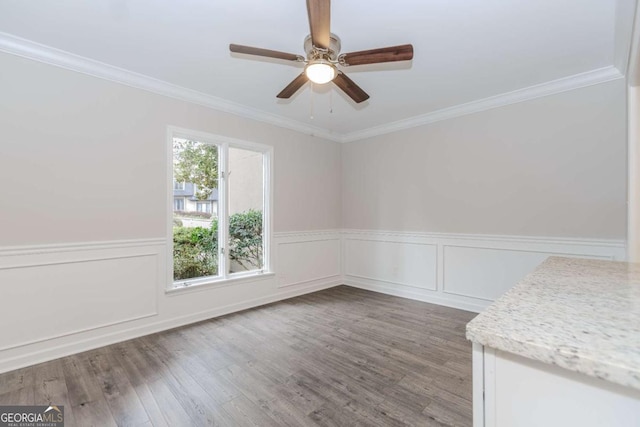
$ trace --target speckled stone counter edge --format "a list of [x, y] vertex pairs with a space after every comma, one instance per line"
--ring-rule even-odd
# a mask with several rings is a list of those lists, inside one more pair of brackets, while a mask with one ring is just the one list
[[[640, 390], [640, 348], [635, 349], [638, 362], [633, 364], [612, 362], [612, 356], [603, 349], [596, 348], [588, 349], [575, 346], [570, 342], [560, 343], [553, 337], [535, 336], [536, 330], [531, 331], [532, 336], [527, 339], [518, 339], [499, 333], [504, 329], [503, 325], [516, 320], [498, 316], [504, 315], [512, 300], [526, 296], [523, 288], [530, 286], [537, 282], [544, 281], [546, 286], [550, 283], [549, 274], [553, 275], [553, 271], [546, 273], [553, 266], [563, 262], [576, 264], [576, 259], [557, 257], [550, 257], [535, 270], [497, 300], [482, 313], [467, 324], [466, 337], [471, 341], [482, 345], [553, 365], [618, 384]], [[577, 264], [584, 263], [596, 264], [605, 263], [630, 265], [623, 262], [582, 260]], [[545, 341], [554, 345], [544, 345]], [[541, 309], [541, 316], [546, 313]], [[588, 312], [582, 315], [589, 316]], [[528, 338], [521, 335], [519, 338]]]

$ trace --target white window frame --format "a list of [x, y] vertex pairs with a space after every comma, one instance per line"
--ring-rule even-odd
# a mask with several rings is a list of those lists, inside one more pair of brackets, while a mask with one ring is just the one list
[[[220, 286], [227, 285], [233, 282], [249, 280], [273, 275], [272, 261], [273, 185], [272, 169], [273, 153], [273, 147], [268, 145], [172, 126], [168, 126], [167, 131], [166, 157], [167, 161], [167, 263], [167, 282], [166, 291], [171, 292], [203, 286]], [[182, 138], [218, 146], [218, 170], [219, 174], [217, 214], [218, 218], [219, 241], [218, 256], [218, 276], [211, 276], [175, 281], [173, 279], [173, 144], [174, 138]], [[228, 247], [229, 238], [228, 233], [229, 215], [227, 210], [228, 202], [228, 151], [229, 147], [252, 150], [263, 153], [263, 269], [244, 272], [228, 273], [229, 260]]]
[[184, 191], [186, 187], [186, 183], [183, 181], [174, 181], [173, 188], [174, 190], [183, 191]]

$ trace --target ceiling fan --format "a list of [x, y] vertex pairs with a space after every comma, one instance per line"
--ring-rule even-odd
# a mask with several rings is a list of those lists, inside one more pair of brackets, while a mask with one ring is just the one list
[[341, 44], [340, 39], [334, 34], [330, 32], [330, 0], [307, 0], [307, 6], [310, 29], [310, 34], [304, 39], [304, 47], [306, 58], [300, 55], [266, 49], [234, 44], [229, 44], [230, 52], [273, 58], [306, 64], [304, 72], [297, 77], [278, 94], [277, 98], [286, 99], [291, 97], [309, 80], [317, 84], [324, 84], [332, 81], [352, 99], [358, 104], [370, 98], [368, 94], [357, 85], [338, 68], [350, 66], [409, 60], [413, 59], [413, 46], [409, 44], [340, 54]]

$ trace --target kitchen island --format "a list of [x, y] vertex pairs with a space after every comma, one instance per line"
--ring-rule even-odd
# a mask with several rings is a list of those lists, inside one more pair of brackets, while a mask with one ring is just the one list
[[571, 258], [550, 257], [532, 273], [512, 288], [467, 325], [467, 338], [473, 342], [473, 390], [474, 426], [582, 426], [640, 426], [640, 264]]

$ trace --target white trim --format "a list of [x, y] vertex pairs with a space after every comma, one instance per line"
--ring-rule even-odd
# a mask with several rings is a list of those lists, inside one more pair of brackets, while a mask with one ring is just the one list
[[[41, 262], [43, 261], [34, 261], [25, 263], [6, 265], [0, 264], [0, 270], [23, 269], [28, 268], [49, 266], [75, 264], [99, 261], [127, 259], [143, 257], [158, 257], [158, 252], [142, 252], [131, 255], [132, 254], [120, 254], [108, 256], [90, 257], [83, 257], [68, 259], [56, 260]], [[40, 255], [44, 253], [41, 253], [28, 252], [21, 255], [34, 255], [36, 254]], [[61, 253], [64, 251], [51, 251], [47, 254]], [[115, 249], [126, 249], [126, 247], [119, 247]], [[96, 248], [92, 248], [91, 249], [96, 250]]]
[[269, 279], [275, 279], [275, 273], [270, 272], [268, 273], [255, 273], [238, 277], [231, 277], [226, 279], [212, 278], [211, 280], [182, 287], [171, 287], [164, 292], [168, 296], [174, 296], [188, 293], [206, 291], [219, 288], [252, 282], [256, 282]]
[[104, 241], [95, 241], [71, 243], [48, 244], [32, 245], [8, 246], [0, 247], [0, 257], [54, 253], [78, 251], [114, 249], [130, 248], [135, 247], [165, 245], [166, 240], [163, 236], [162, 238], [135, 239]]
[[344, 134], [337, 133], [278, 115], [269, 113], [147, 76], [21, 38], [7, 33], [0, 32], [0, 51], [111, 81], [183, 101], [189, 102], [232, 114], [270, 124], [328, 140], [345, 143], [453, 118], [550, 95], [622, 78], [622, 74], [613, 66], [597, 69], [533, 86], [462, 104], [382, 125]]
[[345, 134], [341, 137], [341, 142], [351, 142], [402, 130], [408, 129], [436, 122], [526, 101], [547, 96], [623, 78], [622, 74], [613, 66], [609, 66], [536, 85], [459, 105], [451, 107], [366, 129]]
[[280, 289], [303, 285], [311, 285], [315, 284], [324, 283], [328, 281], [332, 282], [336, 282], [338, 285], [343, 283], [342, 277], [343, 278], [342, 274], [336, 274], [334, 275], [329, 275], [296, 282], [284, 284], [285, 285], [278, 285], [279, 290]]
[[[434, 291], [438, 289], [434, 288], [431, 288], [420, 286], [416, 284], [408, 283], [397, 281], [393, 281], [371, 277], [355, 274], [344, 274], [351, 279], [361, 280], [363, 279], [369, 281], [375, 282], [381, 286], [390, 285], [398, 285], [403, 286], [409, 288], [413, 288], [417, 290], [423, 290]], [[438, 247], [435, 245], [429, 245], [431, 246]]]
[[269, 272], [273, 272], [275, 268], [273, 258], [274, 245], [273, 242], [274, 206], [274, 169], [273, 165], [274, 157], [274, 148], [270, 146], [263, 157], [263, 181], [264, 189], [263, 193], [265, 196], [263, 202], [263, 211], [268, 213], [267, 219], [263, 217], [263, 270], [266, 268]]
[[335, 236], [340, 234], [343, 231], [339, 229], [326, 229], [324, 230], [295, 231], [283, 232], [274, 232], [273, 234], [274, 238], [283, 239], [295, 238], [300, 237], [315, 237], [320, 236], [327, 237], [332, 240]]
[[[382, 281], [364, 280], [363, 279], [357, 280], [353, 279], [354, 276], [346, 276], [344, 280], [345, 285], [375, 292], [434, 304], [474, 312], [478, 313], [485, 309], [491, 302], [464, 301], [458, 298], [447, 297], [426, 289], [411, 287], [413, 288], [404, 287], [400, 288], [392, 285], [385, 285]], [[422, 290], [426, 292], [419, 292]]]
[[622, 239], [572, 238], [505, 235], [474, 234], [454, 233], [440, 233], [409, 231], [393, 231], [377, 230], [355, 229], [344, 229], [340, 232], [344, 235], [355, 235], [360, 234], [384, 239], [385, 242], [388, 237], [405, 238], [429, 239], [464, 240], [473, 240], [499, 242], [536, 243], [547, 245], [595, 246], [609, 247], [621, 249], [626, 249], [626, 242]]
[[[218, 277], [223, 280], [228, 279], [228, 272], [230, 264], [229, 253], [229, 240], [228, 236], [229, 218], [228, 212], [229, 206], [228, 187], [229, 178], [228, 155], [228, 141], [217, 143], [218, 151], [218, 170], [219, 174], [218, 187], [218, 211], [217, 215], [218, 221]], [[174, 288], [178, 285], [174, 280], [173, 286]], [[170, 261], [173, 265], [173, 256]], [[186, 284], [186, 280], [181, 282]], [[170, 279], [173, 280], [173, 275]]]
[[[166, 188], [165, 213], [166, 217], [165, 224], [165, 237], [163, 242], [166, 246], [165, 251], [165, 271], [163, 287], [166, 290], [170, 289], [173, 282], [173, 220], [174, 198], [174, 191], [172, 187], [174, 179], [173, 172], [173, 141], [175, 128], [171, 126], [167, 126], [166, 133], [166, 141], [164, 145], [166, 166], [166, 171], [165, 182]], [[221, 208], [218, 205], [218, 210]]]

